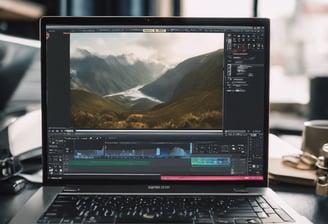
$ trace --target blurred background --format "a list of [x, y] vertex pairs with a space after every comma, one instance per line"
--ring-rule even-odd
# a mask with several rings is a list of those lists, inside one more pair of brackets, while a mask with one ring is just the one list
[[[40, 109], [41, 98], [40, 45], [38, 40], [39, 30], [39, 19], [43, 16], [172, 16], [195, 17], [265, 17], [271, 19], [270, 74], [270, 132], [276, 134], [296, 147], [297, 154], [301, 146], [301, 136], [305, 121], [311, 119], [328, 119], [328, 0], [323, 0], [0, 0], [0, 159], [10, 156], [8, 139], [7, 126], [14, 123], [17, 118], [30, 111]], [[280, 191], [280, 195], [301, 213], [316, 220], [327, 220], [327, 201], [313, 196], [313, 188], [297, 188], [293, 185], [285, 187], [277, 185], [274, 189]], [[15, 213], [18, 204], [23, 204], [28, 197], [36, 190], [39, 186], [29, 186], [21, 198], [12, 199], [9, 195], [1, 195], [0, 211], [5, 211], [5, 221]], [[29, 139], [33, 143], [40, 143], [41, 130], [40, 114], [32, 119], [28, 117], [32, 128], [15, 128], [18, 130], [32, 130], [36, 141], [32, 140], [22, 131], [20, 135], [14, 135], [24, 147], [20, 148], [21, 152], [33, 148], [40, 149], [25, 143], [21, 136]], [[278, 150], [271, 150], [279, 160], [282, 154], [290, 153], [289, 146], [278, 144]], [[30, 173], [41, 168], [41, 157], [29, 161]], [[35, 155], [32, 149], [31, 157]]]
[[[313, 77], [322, 76], [328, 76], [328, 1], [324, 0], [194, 0], [72, 0], [0, 0], [0, 33], [30, 39], [38, 40], [38, 20], [41, 16], [48, 15], [73, 16], [173, 16], [200, 17], [265, 17], [271, 19], [271, 40], [270, 99], [271, 107], [270, 126], [272, 131], [300, 133], [303, 126], [303, 122], [309, 118], [310, 89], [310, 82]], [[37, 78], [30, 78], [38, 86]], [[39, 68], [34, 64], [35, 72]]]

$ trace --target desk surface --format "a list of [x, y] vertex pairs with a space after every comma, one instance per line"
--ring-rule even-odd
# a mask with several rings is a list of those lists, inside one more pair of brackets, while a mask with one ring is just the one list
[[328, 217], [328, 196], [319, 196], [315, 195], [314, 191], [314, 187], [309, 187], [287, 184], [278, 183], [280, 184], [270, 184], [270, 186], [279, 196], [281, 198], [286, 202], [300, 214], [304, 216], [314, 223], [320, 224], [327, 223]]
[[[298, 212], [306, 217], [314, 223], [322, 224], [327, 222], [328, 218], [328, 197], [319, 197], [314, 194], [314, 189], [310, 187], [291, 185], [278, 183], [276, 184], [271, 184], [271, 187], [276, 191], [279, 196]], [[26, 188], [23, 191], [16, 195], [0, 195], [0, 224], [4, 224], [9, 222], [9, 221], [14, 215], [41, 185], [35, 184], [27, 184]]]

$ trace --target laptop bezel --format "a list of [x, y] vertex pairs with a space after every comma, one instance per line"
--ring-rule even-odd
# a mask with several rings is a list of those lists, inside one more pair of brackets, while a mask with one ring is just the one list
[[264, 87], [265, 91], [264, 100], [264, 124], [263, 129], [264, 133], [263, 141], [264, 145], [263, 154], [263, 180], [229, 181], [208, 181], [204, 182], [196, 181], [138, 181], [138, 182], [126, 180], [127, 181], [114, 181], [101, 179], [92, 181], [92, 185], [103, 184], [121, 185], [122, 184], [128, 185], [133, 184], [147, 185], [166, 184], [172, 186], [201, 186], [205, 187], [214, 186], [228, 186], [265, 187], [268, 183], [268, 140], [269, 100], [269, 82], [270, 28], [270, 23], [269, 19], [259, 18], [203, 18], [169, 17], [44, 17], [40, 19], [41, 60], [41, 65], [42, 119], [43, 173], [43, 184], [49, 186], [82, 185], [90, 185], [91, 181], [86, 179], [76, 179], [72, 180], [56, 179], [49, 179], [47, 174], [48, 152], [47, 143], [48, 139], [47, 108], [47, 82], [46, 45], [46, 26], [49, 25], [133, 25], [203, 25], [220, 26], [224, 25], [235, 26], [247, 25], [256, 26], [265, 26], [265, 38], [264, 43], [266, 47], [265, 50], [265, 78]]

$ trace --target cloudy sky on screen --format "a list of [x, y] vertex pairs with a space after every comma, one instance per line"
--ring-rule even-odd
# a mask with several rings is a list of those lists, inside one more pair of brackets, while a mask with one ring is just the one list
[[82, 56], [77, 49], [83, 49], [87, 50], [91, 53], [103, 57], [108, 55], [112, 55], [116, 56], [125, 54], [132, 62], [137, 59], [145, 61], [160, 62], [170, 67], [179, 63], [188, 58], [217, 50], [223, 48], [224, 44], [224, 37], [222, 33], [71, 33], [71, 57], [80, 57]]

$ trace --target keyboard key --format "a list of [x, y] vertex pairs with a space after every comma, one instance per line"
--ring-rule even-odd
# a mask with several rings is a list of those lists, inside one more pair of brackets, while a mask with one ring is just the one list
[[158, 217], [150, 219], [149, 218], [145, 218], [140, 216], [135, 216], [137, 217], [125, 217], [117, 218], [116, 221], [118, 223], [174, 223], [178, 224], [183, 223], [183, 224], [188, 223], [193, 223], [193, 218], [174, 216]]
[[196, 219], [194, 222], [194, 224], [213, 224], [212, 220], [210, 219], [206, 219], [202, 218], [204, 219]]
[[257, 213], [257, 216], [262, 219], [265, 218], [269, 217], [268, 216], [265, 212], [261, 212]]
[[280, 208], [276, 209], [275, 210], [275, 211], [284, 221], [289, 222], [294, 221], [285, 211]]
[[233, 218], [221, 218], [219, 219], [215, 219], [215, 223], [218, 224], [234, 224], [235, 223]]

